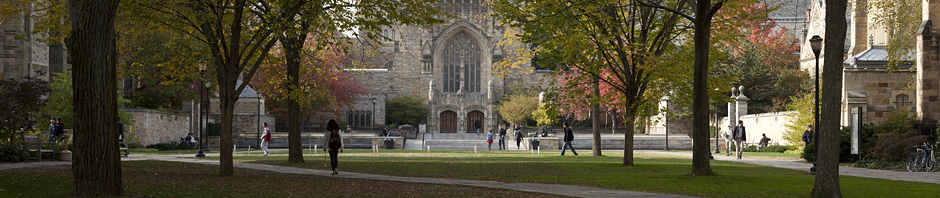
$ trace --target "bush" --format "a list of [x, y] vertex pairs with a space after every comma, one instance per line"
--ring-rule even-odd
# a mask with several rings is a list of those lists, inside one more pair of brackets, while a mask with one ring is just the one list
[[[840, 143], [839, 162], [846, 162], [851, 161], [852, 156], [851, 153], [851, 146], [850, 144], [851, 140], [850, 127], [845, 127], [840, 130]], [[806, 147], [800, 157], [809, 162], [813, 162], [815, 159], [816, 146], [815, 141], [809, 143]]]
[[0, 161], [13, 162], [20, 162], [24, 161], [28, 158], [28, 154], [25, 149], [25, 145], [21, 142], [14, 141], [12, 142], [6, 142], [0, 143]]
[[156, 143], [158, 144], [149, 145], [145, 148], [150, 148], [159, 150], [159, 151], [180, 150], [184, 150], [193, 149], [193, 147], [186, 143]]
[[771, 152], [782, 153], [788, 150], [789, 150], [789, 146], [785, 146], [776, 145], [772, 146], [768, 146], [761, 149], [760, 152]]
[[848, 166], [855, 167], [863, 168], [882, 169], [894, 169], [905, 168], [906, 164], [901, 161], [885, 161], [877, 159], [865, 159], [854, 162]]
[[868, 157], [884, 161], [900, 161], [906, 158], [907, 154], [915, 150], [914, 146], [927, 142], [927, 136], [921, 135], [915, 132], [908, 132], [903, 134], [895, 133], [886, 133], [878, 134], [879, 140], [874, 147]]

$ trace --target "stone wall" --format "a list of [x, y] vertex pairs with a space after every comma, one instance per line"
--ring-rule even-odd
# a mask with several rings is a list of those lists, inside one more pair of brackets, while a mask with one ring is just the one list
[[[757, 114], [751, 114], [739, 116], [739, 120], [743, 121], [746, 129], [747, 143], [752, 144], [757, 144], [762, 137], [761, 134], [766, 134], [771, 140], [770, 145], [785, 145], [798, 144], [799, 142], [794, 143], [786, 142], [783, 138], [786, 133], [788, 124], [796, 120], [795, 116], [797, 112], [793, 111], [786, 112], [776, 112]], [[720, 121], [718, 126], [722, 126], [720, 130], [723, 133], [730, 133], [728, 128], [729, 124], [728, 117], [724, 117]]]
[[850, 109], [856, 107], [862, 107], [863, 111], [863, 123], [878, 123], [884, 121], [886, 114], [895, 111], [904, 107], [911, 108], [908, 110], [915, 111], [914, 106], [916, 99], [915, 91], [907, 87], [916, 77], [915, 73], [906, 69], [900, 69], [896, 71], [888, 72], [884, 69], [862, 68], [845, 68], [843, 71], [843, 103], [841, 124], [844, 126], [849, 126], [849, 117]]
[[924, 1], [922, 10], [923, 10], [922, 16], [923, 22], [919, 31], [916, 36], [917, 49], [916, 58], [917, 80], [916, 82], [917, 112], [919, 120], [925, 120], [933, 121], [940, 120], [940, 40], [936, 23], [940, 22], [940, 10], [937, 10], [940, 5], [940, 1]]
[[122, 109], [126, 112], [132, 115], [133, 124], [127, 124], [127, 128], [125, 142], [132, 143], [138, 143], [144, 145], [149, 145], [158, 143], [179, 142], [181, 137], [186, 137], [190, 130], [190, 117], [189, 115], [149, 109]]

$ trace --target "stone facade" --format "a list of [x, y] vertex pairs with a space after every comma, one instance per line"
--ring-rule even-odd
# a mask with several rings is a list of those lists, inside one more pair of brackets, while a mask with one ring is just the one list
[[[788, 142], [783, 138], [788, 130], [787, 125], [796, 120], [795, 116], [797, 112], [790, 111], [786, 112], [776, 112], [757, 114], [748, 114], [739, 116], [737, 120], [743, 121], [746, 129], [747, 144], [757, 144], [762, 137], [761, 134], [764, 134], [771, 139], [770, 145], [786, 145], [799, 144], [799, 142]], [[728, 126], [732, 124], [726, 116], [725, 118], [721, 119], [718, 125], [723, 127], [720, 130], [721, 133], [730, 133]], [[734, 124], [736, 127], [737, 123]]]
[[0, 78], [6, 78], [21, 79], [27, 76], [44, 80], [50, 80], [50, 72], [61, 72], [66, 70], [67, 65], [65, 48], [58, 42], [51, 47], [45, 43], [38, 41], [45, 38], [42, 34], [32, 34], [37, 19], [20, 15], [14, 18], [0, 19], [0, 38]]
[[862, 107], [863, 122], [874, 123], [878, 123], [883, 121], [888, 112], [896, 111], [900, 109], [907, 108], [912, 111], [917, 108], [914, 108], [915, 94], [913, 90], [909, 88], [910, 83], [914, 80], [914, 72], [909, 69], [900, 69], [897, 71], [887, 72], [885, 68], [845, 68], [843, 71], [843, 92], [842, 125], [849, 126], [849, 121], [850, 109], [856, 107]]
[[[355, 76], [356, 81], [367, 87], [367, 94], [357, 99], [355, 104], [343, 110], [343, 115], [339, 117], [349, 123], [350, 114], [372, 114], [373, 110], [372, 98], [376, 99], [374, 119], [371, 123], [377, 127], [385, 125], [385, 101], [401, 96], [411, 96], [425, 99], [429, 110], [427, 120], [420, 124], [427, 124], [427, 131], [434, 133], [447, 132], [466, 133], [475, 131], [472, 126], [478, 119], [482, 126], [481, 133], [496, 128], [498, 121], [493, 104], [501, 99], [511, 86], [519, 86], [529, 88], [545, 85], [552, 79], [549, 72], [538, 72], [533, 69], [510, 69], [507, 75], [501, 76], [494, 75], [494, 63], [515, 55], [505, 53], [513, 50], [497, 45], [508, 27], [498, 25], [487, 13], [487, 8], [478, 3], [465, 3], [452, 3], [442, 2], [437, 4], [456, 17], [445, 19], [445, 23], [425, 28], [414, 26], [395, 26], [386, 28], [382, 32], [392, 40], [381, 42], [383, 46], [379, 53], [383, 56], [376, 65], [384, 65], [379, 69], [346, 69], [345, 71]], [[370, 128], [373, 126], [359, 126], [363, 128]]]
[[179, 142], [181, 137], [186, 137], [191, 130], [189, 123], [191, 120], [189, 115], [158, 110], [148, 109], [122, 109], [126, 112], [132, 115], [133, 123], [127, 124], [125, 143], [138, 143], [144, 146], [159, 143]]
[[940, 22], [940, 1], [933, 0], [929, 1], [923, 1], [923, 22], [921, 28], [916, 36], [917, 47], [916, 62], [917, 73], [916, 78], [916, 88], [917, 110], [918, 119], [926, 121], [935, 121], [940, 120], [940, 37], [940, 32], [934, 23]]

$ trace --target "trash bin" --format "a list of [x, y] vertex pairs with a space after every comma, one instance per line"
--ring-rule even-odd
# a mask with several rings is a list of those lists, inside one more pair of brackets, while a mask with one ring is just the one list
[[540, 141], [537, 139], [533, 139], [531, 140], [530, 141], [530, 149], [534, 149], [533, 150], [539, 147], [539, 145]]
[[384, 141], [386, 149], [393, 149], [394, 147], [394, 142], [395, 144], [394, 140], [388, 140]]

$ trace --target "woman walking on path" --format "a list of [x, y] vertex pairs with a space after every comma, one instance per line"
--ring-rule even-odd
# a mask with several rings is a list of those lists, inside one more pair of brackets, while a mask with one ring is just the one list
[[326, 127], [326, 132], [323, 139], [324, 141], [324, 150], [328, 152], [330, 157], [331, 163], [331, 167], [333, 171], [332, 175], [338, 174], [337, 169], [338, 161], [337, 157], [339, 152], [343, 152], [343, 147], [342, 138], [339, 132], [341, 128], [337, 121], [330, 119]]
[[492, 150], [491, 148], [493, 140], [494, 139], [492, 131], [489, 131], [487, 134], [487, 140], [486, 138], [488, 145], [488, 150]]
[[268, 147], [270, 141], [271, 135], [271, 133], [266, 122], [263, 123], [262, 135], [261, 139], [262, 139], [261, 143], [261, 147], [264, 151], [264, 154], [261, 156], [268, 156], [269, 152]]

